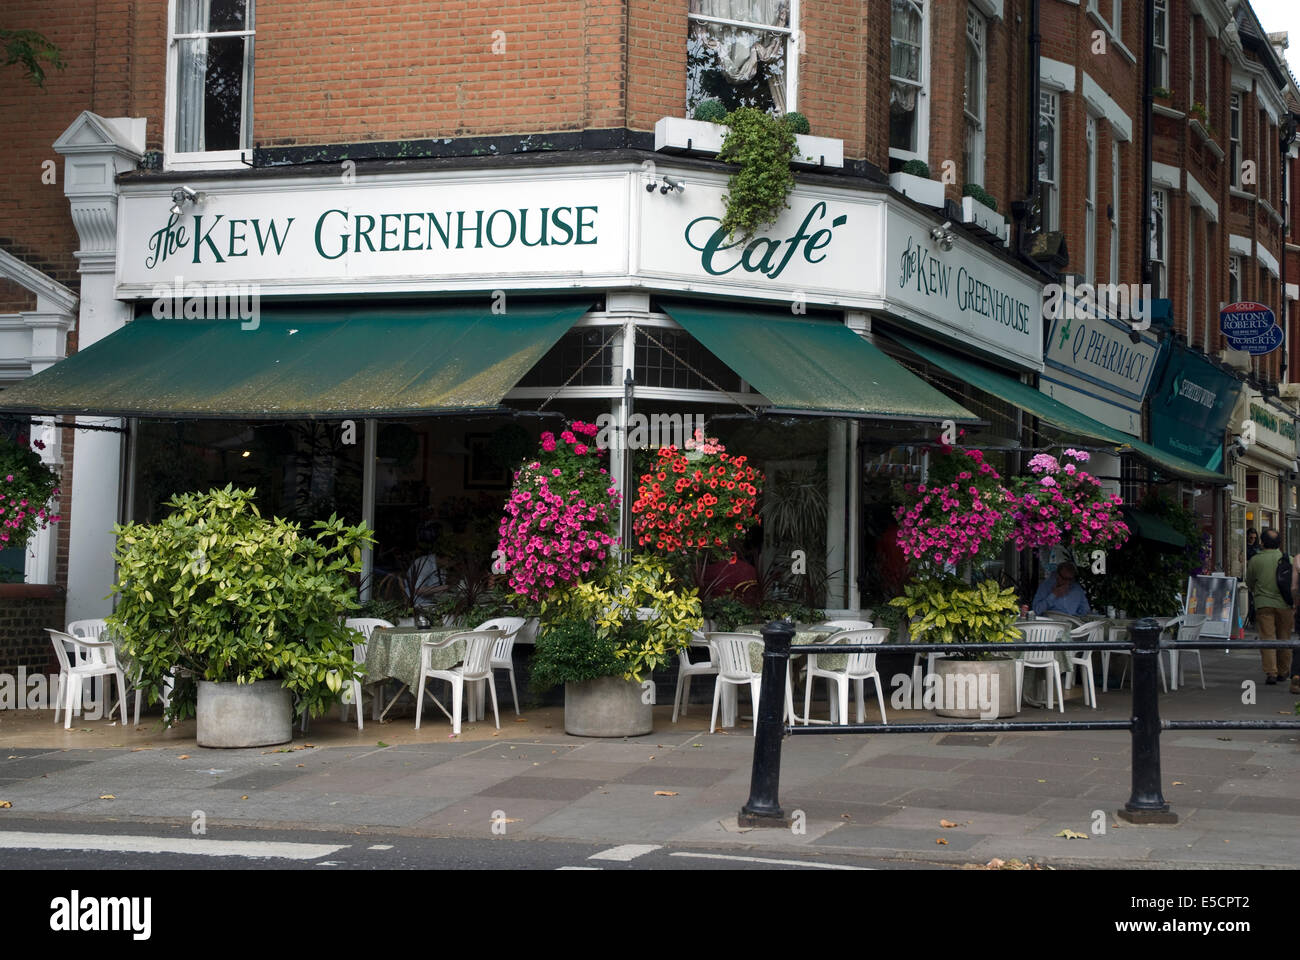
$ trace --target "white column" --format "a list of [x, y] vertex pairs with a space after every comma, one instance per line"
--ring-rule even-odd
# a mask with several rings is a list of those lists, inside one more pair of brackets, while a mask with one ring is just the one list
[[[80, 307], [77, 324], [79, 349], [84, 349], [123, 326], [131, 318], [131, 305], [115, 299], [116, 238], [118, 203], [117, 175], [135, 168], [144, 153], [145, 120], [128, 118], [105, 119], [85, 110], [55, 142], [54, 149], [65, 157], [64, 185], [81, 245], [76, 252], [81, 276]], [[78, 429], [75, 435], [73, 473], [69, 490], [65, 475], [64, 503], [69, 503], [69, 558], [66, 616], [69, 620], [104, 616], [113, 609], [108, 594], [115, 580], [112, 527], [119, 519], [124, 446], [122, 432]], [[122, 428], [124, 421], [105, 418], [77, 418], [77, 424]]]

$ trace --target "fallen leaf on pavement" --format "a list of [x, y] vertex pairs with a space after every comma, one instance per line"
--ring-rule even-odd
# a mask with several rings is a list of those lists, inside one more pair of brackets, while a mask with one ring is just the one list
[[177, 759], [182, 760], [190, 759], [190, 755], [182, 754], [177, 757]]
[[519, 822], [519, 818], [498, 817], [500, 818], [493, 818], [489, 821], [493, 824], [505, 824]]
[[0, 801], [0, 808], [7, 809], [12, 808], [12, 803], [9, 801]]
[[1185, 784], [1181, 781], [1174, 781], [1173, 780], [1172, 785], [1183, 785]]
[[1041, 783], [1045, 783], [1048, 781], [1044, 779], [1038, 779], [1037, 782]]
[[845, 813], [840, 815], [840, 818], [848, 820], [852, 819], [852, 814]]
[[106, 794], [99, 797], [100, 800], [114, 800], [116, 799], [115, 795], [110, 794]]
[[653, 760], [656, 758], [655, 755], [650, 755], [648, 758], [649, 760]]
[[936, 838], [935, 843], [941, 845], [949, 845], [949, 841], [943, 838]]
[[941, 819], [939, 822], [940, 826], [944, 828], [953, 828], [962, 826], [962, 824], [945, 819]]
[[529, 722], [527, 717], [517, 717], [513, 722], [520, 723], [525, 723]]
[[296, 765], [299, 768], [304, 768], [305, 766], [305, 764], [300, 763]]
[[678, 792], [668, 791], [655, 791], [654, 794], [656, 796], [665, 796], [669, 797], [678, 795]]
[[377, 742], [377, 746], [381, 748], [388, 747], [389, 745], [381, 740]]
[[239, 799], [244, 800], [250, 799], [248, 795], [244, 795]]
[[1053, 836], [1069, 839], [1089, 839], [1087, 834], [1074, 831], [1068, 829], [1064, 829]]

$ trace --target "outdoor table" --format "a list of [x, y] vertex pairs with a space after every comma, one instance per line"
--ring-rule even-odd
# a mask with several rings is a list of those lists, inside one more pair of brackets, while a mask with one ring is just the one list
[[468, 632], [463, 627], [425, 628], [399, 627], [395, 628], [375, 628], [367, 645], [366, 664], [366, 683], [375, 683], [391, 679], [399, 682], [402, 686], [384, 708], [380, 716], [381, 721], [404, 692], [419, 685], [422, 649], [425, 643], [442, 644], [433, 648], [430, 653], [432, 666], [436, 669], [450, 669], [463, 660], [466, 646], [463, 640], [450, 643], [445, 642], [452, 634]]

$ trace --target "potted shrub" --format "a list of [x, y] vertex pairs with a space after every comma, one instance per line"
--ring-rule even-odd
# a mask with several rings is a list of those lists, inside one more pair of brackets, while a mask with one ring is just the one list
[[1007, 224], [1005, 219], [997, 214], [998, 205], [995, 198], [977, 184], [966, 184], [963, 188], [962, 211], [962, 219], [964, 223], [970, 224], [1000, 239], [1005, 239], [1007, 232]]
[[653, 730], [653, 687], [644, 687], [654, 669], [669, 665], [702, 625], [701, 605], [696, 591], [677, 579], [663, 559], [642, 555], [594, 580], [579, 580], [543, 601], [539, 634], [533, 660], [533, 681], [544, 686], [565, 682], [565, 730], [572, 735], [604, 737], [640, 736]]
[[115, 525], [118, 604], [108, 621], [138, 673], [140, 684], [153, 703], [176, 671], [177, 679], [166, 714], [167, 723], [197, 715], [199, 746], [248, 747], [287, 742], [292, 736], [293, 698], [299, 713], [320, 714], [359, 672], [353, 659], [354, 634], [342, 625], [342, 618], [359, 606], [349, 576], [360, 572], [361, 546], [374, 541], [365, 525], [348, 526], [336, 517], [313, 523], [313, 535], [304, 535], [296, 523], [261, 516], [254, 502], [255, 490], [224, 489], [175, 496], [166, 504], [173, 511], [159, 523]]
[[904, 163], [901, 170], [889, 175], [890, 187], [919, 203], [941, 209], [944, 205], [944, 186], [941, 182], [930, 179], [931, 175], [929, 167], [924, 161], [913, 159]]
[[[995, 581], [987, 580], [975, 585], [969, 585], [955, 578], [934, 578], [916, 581], [904, 587], [904, 595], [890, 601], [890, 605], [901, 609], [910, 620], [911, 641], [919, 643], [996, 643], [1017, 641], [1021, 636], [1013, 625], [1019, 613], [1019, 601], [1013, 588], [1002, 589]], [[992, 698], [996, 690], [996, 717], [1012, 716], [1016, 713], [1014, 653], [1005, 658], [987, 653], [962, 653], [959, 657], [936, 660], [935, 669], [939, 689], [952, 689], [967, 692], [967, 705], [963, 709], [940, 696], [936, 710], [939, 715], [962, 718], [977, 718], [982, 715], [977, 702], [970, 704], [969, 691]]]

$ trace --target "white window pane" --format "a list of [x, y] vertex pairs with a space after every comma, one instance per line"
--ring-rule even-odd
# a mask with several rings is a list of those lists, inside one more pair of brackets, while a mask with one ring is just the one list
[[789, 15], [789, 5], [787, 0], [690, 0], [688, 13], [767, 26], [788, 27]]
[[246, 65], [244, 52], [251, 44], [246, 37], [216, 37], [178, 41], [177, 151], [184, 152], [233, 150], [247, 148], [246, 106], [244, 95]]

